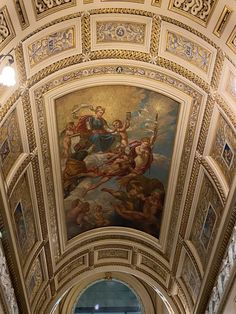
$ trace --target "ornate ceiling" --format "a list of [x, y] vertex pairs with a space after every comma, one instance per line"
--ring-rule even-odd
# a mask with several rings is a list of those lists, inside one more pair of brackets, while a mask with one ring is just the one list
[[12, 53], [17, 74], [17, 86], [9, 88], [0, 86], [0, 126], [1, 200], [0, 225], [2, 236], [0, 290], [0, 298], [5, 313], [37, 313], [50, 313], [65, 293], [74, 295], [78, 285], [91, 282], [106, 273], [115, 273], [118, 278], [143, 282], [156, 291], [171, 313], [222, 313], [234, 280], [234, 261], [236, 257], [234, 226], [235, 222], [236, 173], [236, 0], [168, 0], [119, 0], [49, 0], [13, 1], [0, 0], [0, 53]]

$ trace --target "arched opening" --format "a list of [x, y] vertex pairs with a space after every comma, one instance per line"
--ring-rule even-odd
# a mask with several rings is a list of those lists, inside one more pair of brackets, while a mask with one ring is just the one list
[[79, 296], [73, 310], [73, 314], [101, 314], [105, 313], [114, 314], [144, 314], [143, 306], [141, 301], [138, 295], [126, 284], [120, 281], [116, 280], [100, 280], [88, 286]]

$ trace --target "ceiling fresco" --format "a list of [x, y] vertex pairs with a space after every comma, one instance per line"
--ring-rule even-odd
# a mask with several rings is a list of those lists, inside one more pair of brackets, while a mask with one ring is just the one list
[[164, 201], [167, 188], [178, 115], [179, 104], [170, 98], [153, 91], [141, 88], [129, 86], [106, 85], [80, 90], [64, 96], [55, 101], [55, 109], [56, 115], [64, 197], [65, 214], [67, 225], [67, 234], [69, 239], [74, 236], [92, 228], [108, 226], [121, 226], [134, 228], [151, 234], [158, 237], [160, 232], [162, 214], [164, 207]]
[[[13, 87], [0, 87], [0, 307], [8, 314], [56, 314], [71, 312], [80, 292], [99, 278], [111, 282], [117, 276], [125, 284], [134, 280], [142, 286], [140, 295], [146, 313], [203, 314], [229, 314], [224, 310], [230, 292], [232, 296], [231, 305], [236, 294], [232, 289], [235, 276], [236, 248], [235, 224], [236, 218], [236, 59], [236, 0], [165, 0], [82, 0], [20, 0], [14, 1], [0, 0], [0, 54], [12, 53], [14, 61], [13, 66], [17, 73], [17, 84]], [[7, 61], [6, 57], [0, 64], [0, 73]]]

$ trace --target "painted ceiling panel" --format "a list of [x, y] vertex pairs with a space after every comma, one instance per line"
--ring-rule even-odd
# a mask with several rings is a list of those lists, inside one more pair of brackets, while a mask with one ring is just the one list
[[[156, 291], [171, 313], [221, 313], [232, 281], [235, 258], [233, 228], [235, 221], [236, 158], [235, 63], [235, 30], [236, 10], [235, 1], [144, 1], [101, 1], [39, 0], [10, 2], [3, 0], [0, 9], [0, 47], [2, 55], [11, 52], [14, 56], [14, 66], [17, 71], [17, 85], [7, 90], [0, 85], [0, 183], [1, 199], [0, 225], [3, 246], [11, 275], [14, 294], [7, 296], [15, 302], [15, 296], [21, 313], [50, 313], [63, 295], [69, 298], [74, 285], [80, 284], [94, 272], [105, 274], [115, 271], [138, 278]], [[0, 281], [0, 288], [4, 289], [4, 281]], [[5, 58], [0, 68], [7, 62]]]

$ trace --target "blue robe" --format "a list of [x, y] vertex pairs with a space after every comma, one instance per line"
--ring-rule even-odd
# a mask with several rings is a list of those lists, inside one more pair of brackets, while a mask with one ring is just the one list
[[98, 118], [94, 116], [90, 116], [88, 120], [91, 131], [93, 131], [89, 138], [89, 141], [95, 145], [94, 152], [104, 152], [108, 150], [111, 146], [113, 143], [115, 138], [113, 134], [107, 133], [107, 132], [105, 128], [107, 125], [106, 120], [102, 118]]

